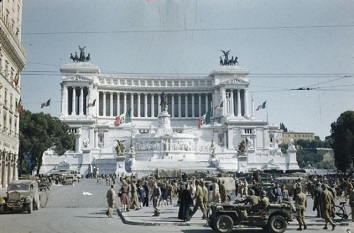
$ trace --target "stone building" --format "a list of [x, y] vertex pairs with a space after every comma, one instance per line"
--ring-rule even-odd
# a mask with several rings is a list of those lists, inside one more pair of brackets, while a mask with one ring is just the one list
[[25, 51], [21, 43], [22, 8], [22, 0], [3, 1], [0, 2], [0, 188], [6, 188], [9, 181], [17, 179], [17, 165], [19, 142], [19, 115], [17, 105], [20, 100], [20, 86], [21, 82], [20, 78], [20, 74], [25, 65], [26, 60]]
[[71, 127], [71, 132], [76, 135], [76, 146], [62, 156], [55, 155], [52, 149], [44, 153], [41, 174], [63, 167], [78, 171], [82, 174], [95, 173], [103, 174], [125, 172], [136, 172], [149, 174], [157, 168], [191, 170], [229, 170], [243, 172], [259, 169], [293, 169], [298, 168], [295, 148], [290, 144], [287, 154], [282, 154], [277, 142], [279, 127], [255, 118], [249, 90], [250, 80], [248, 71], [235, 63], [223, 64], [211, 71], [210, 75], [198, 76], [146, 76], [102, 74], [98, 67], [89, 62], [89, 54], [86, 58], [82, 47], [79, 55], [72, 56], [73, 62], [62, 66], [60, 70], [62, 75], [61, 90], [62, 94], [60, 119]]

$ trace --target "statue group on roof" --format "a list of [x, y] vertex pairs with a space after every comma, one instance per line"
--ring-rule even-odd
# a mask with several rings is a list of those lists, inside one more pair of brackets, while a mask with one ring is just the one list
[[74, 61], [72, 62], [86, 62], [90, 61], [90, 54], [89, 52], [87, 56], [85, 56], [84, 48], [85, 50], [86, 46], [82, 47], [78, 46], [80, 51], [80, 55], [79, 57], [76, 51], [74, 56], [71, 52], [70, 57], [70, 59]]
[[221, 50], [222, 51], [224, 55], [224, 59], [223, 60], [221, 55], [220, 58], [220, 65], [224, 66], [227, 65], [236, 65], [240, 64], [238, 62], [238, 57], [236, 56], [232, 56], [230, 60], [229, 59], [228, 55], [229, 57], [230, 50], [227, 51]]

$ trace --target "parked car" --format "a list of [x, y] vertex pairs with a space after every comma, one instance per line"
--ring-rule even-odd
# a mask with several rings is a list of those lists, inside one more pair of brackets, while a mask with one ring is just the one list
[[26, 211], [27, 213], [31, 213], [35, 210], [38, 210], [40, 207], [39, 190], [37, 181], [29, 180], [18, 180], [9, 183], [7, 190], [7, 197], [5, 206], [4, 211]]
[[260, 210], [255, 210], [251, 211], [246, 205], [240, 204], [227, 204], [213, 203], [210, 207], [208, 224], [215, 232], [222, 233], [228, 233], [232, 231], [235, 226], [241, 225], [255, 227], [259, 227], [265, 230], [269, 231], [273, 233], [282, 233], [286, 231], [288, 223], [293, 220], [294, 207], [290, 203], [276, 204], [270, 204], [266, 209]]

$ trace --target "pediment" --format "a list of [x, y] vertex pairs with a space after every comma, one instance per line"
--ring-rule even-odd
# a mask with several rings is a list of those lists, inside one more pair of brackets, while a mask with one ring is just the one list
[[92, 81], [92, 79], [79, 74], [75, 74], [77, 75], [69, 76], [64, 78], [63, 81]]

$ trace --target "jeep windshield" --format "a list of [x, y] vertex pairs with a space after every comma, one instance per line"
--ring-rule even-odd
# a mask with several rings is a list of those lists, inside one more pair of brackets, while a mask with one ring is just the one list
[[30, 185], [26, 184], [10, 184], [8, 187], [8, 191], [23, 190], [27, 191], [30, 190]]

